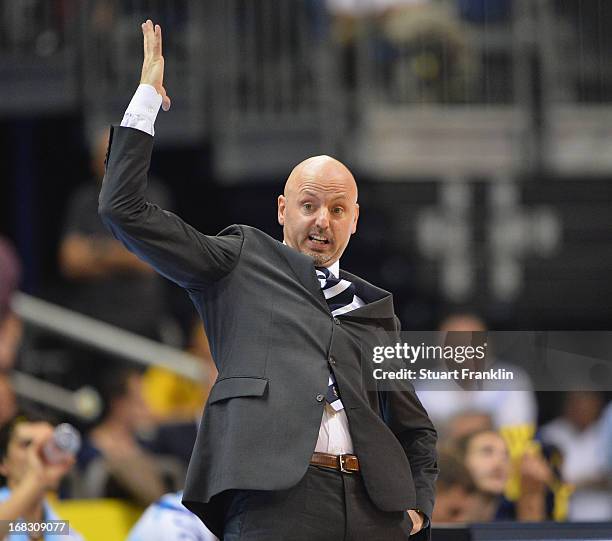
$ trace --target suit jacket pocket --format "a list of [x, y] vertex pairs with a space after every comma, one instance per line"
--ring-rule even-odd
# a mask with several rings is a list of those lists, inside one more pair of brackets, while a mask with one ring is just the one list
[[208, 402], [210, 404], [231, 398], [238, 397], [251, 397], [263, 396], [268, 386], [268, 380], [264, 378], [251, 377], [245, 376], [236, 376], [234, 377], [228, 377], [218, 380], [211, 389]]

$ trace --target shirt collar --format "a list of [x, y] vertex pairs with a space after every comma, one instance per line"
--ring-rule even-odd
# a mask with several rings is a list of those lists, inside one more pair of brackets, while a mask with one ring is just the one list
[[337, 278], [339, 278], [339, 260], [338, 260], [330, 266], [329, 267], [325, 267]]

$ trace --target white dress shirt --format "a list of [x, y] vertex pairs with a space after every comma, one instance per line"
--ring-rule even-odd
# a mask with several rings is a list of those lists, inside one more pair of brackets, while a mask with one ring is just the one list
[[[325, 403], [315, 451], [333, 454], [353, 454], [353, 446], [348, 424], [348, 420], [344, 409], [336, 411], [327, 403]], [[154, 136], [154, 124], [162, 102], [162, 96], [158, 94], [153, 86], [145, 84], [140, 84], [135, 93], [124, 115], [120, 126], [134, 128]], [[326, 268], [335, 276], [339, 277], [339, 261]], [[359, 297], [355, 297], [356, 301], [356, 308], [365, 304]]]
[[[336, 411], [326, 402], [324, 408], [322, 420], [316, 445], [315, 451], [337, 455], [342, 454], [354, 454], [353, 446], [350, 434], [348, 420], [345, 410]], [[339, 261], [326, 268], [336, 277], [339, 277]], [[359, 297], [354, 296], [359, 308], [365, 304]]]

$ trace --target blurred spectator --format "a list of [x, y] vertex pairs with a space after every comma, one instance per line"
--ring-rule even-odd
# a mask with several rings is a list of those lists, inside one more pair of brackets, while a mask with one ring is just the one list
[[[67, 207], [67, 218], [59, 253], [60, 268], [65, 277], [71, 281], [67, 302], [70, 308], [119, 327], [157, 340], [160, 335], [160, 324], [165, 313], [164, 292], [163, 282], [151, 267], [126, 250], [108, 231], [100, 221], [97, 211], [99, 190], [105, 171], [104, 162], [108, 139], [108, 132], [99, 134], [92, 149], [92, 169], [95, 178], [77, 189]], [[163, 208], [170, 208], [167, 191], [153, 179], [149, 185], [149, 199]]]
[[489, 430], [485, 430], [466, 436], [457, 442], [457, 448], [463, 463], [471, 475], [477, 490], [476, 497], [476, 505], [472, 507], [470, 521], [486, 522], [494, 520], [497, 512], [502, 502], [505, 488], [510, 475], [511, 464], [508, 449], [502, 437], [496, 432]]
[[561, 470], [564, 481], [574, 485], [575, 489], [569, 502], [568, 519], [575, 521], [612, 520], [612, 493], [606, 475], [606, 450], [612, 442], [604, 440], [604, 433], [602, 411], [605, 403], [602, 395], [596, 392], [576, 391], [566, 393], [562, 415], [543, 426], [540, 431], [541, 440], [558, 448], [562, 456]]
[[[501, 382], [484, 381], [483, 390], [464, 390], [452, 381], [418, 381], [415, 386], [420, 399], [437, 428], [444, 434], [447, 423], [459, 413], [467, 411], [474, 413], [479, 412], [490, 416], [497, 430], [511, 426], [529, 426], [532, 432], [529, 437], [534, 435], [537, 418], [537, 404], [528, 375], [517, 366], [507, 364], [497, 360], [494, 367], [505, 368], [513, 372], [515, 376], [514, 380]], [[440, 331], [482, 332], [487, 330], [486, 324], [479, 316], [468, 313], [457, 313], [443, 320], [440, 326]], [[513, 385], [517, 390], [510, 389]]]
[[156, 460], [160, 460], [161, 457], [172, 466], [172, 461], [176, 464], [180, 464], [181, 468], [181, 474], [180, 483], [175, 483], [175, 488], [182, 487], [193, 449], [196, 439], [200, 419], [194, 419], [190, 420], [162, 423], [158, 425], [147, 440], [147, 448], [156, 455]]
[[[355, 43], [359, 35], [376, 35], [373, 50], [381, 66], [390, 96], [393, 100], [437, 102], [455, 101], [464, 96], [468, 84], [474, 78], [476, 62], [455, 12], [443, 3], [430, 0], [327, 0], [328, 9], [333, 16], [333, 34], [337, 42], [344, 46], [348, 62], [355, 62]], [[353, 69], [349, 68], [349, 79], [354, 79]], [[376, 28], [376, 33], [372, 33], [370, 28]]]
[[182, 493], [165, 494], [161, 499], [151, 505], [142, 516], [132, 529], [126, 541], [218, 541], [217, 537], [210, 532], [198, 517], [185, 508], [181, 503]]
[[476, 504], [475, 496], [476, 492], [476, 487], [469, 472], [459, 458], [453, 453], [446, 451], [439, 454], [438, 458], [439, 474], [436, 484], [436, 499], [432, 519], [433, 524], [467, 522], [473, 514], [473, 508]]
[[160, 367], [150, 367], [146, 372], [143, 379], [144, 395], [159, 424], [152, 439], [148, 443], [148, 447], [157, 454], [176, 458], [187, 468], [191, 456], [204, 406], [218, 373], [211, 354], [207, 337], [199, 318], [193, 326], [189, 352], [202, 360], [204, 372], [202, 382], [195, 382], [171, 371]]
[[14, 418], [17, 413], [17, 405], [14, 391], [9, 378], [6, 374], [0, 373], [0, 429], [9, 423]]
[[392, 95], [398, 96], [404, 94], [410, 101], [429, 102], [457, 102], [466, 95], [466, 90], [474, 79], [477, 64], [464, 31], [453, 9], [443, 3], [429, 0], [421, 0], [412, 2], [394, 10], [385, 17], [383, 27], [384, 35], [394, 47], [395, 57], [391, 73]]
[[167, 491], [161, 465], [151, 453], [146, 450], [137, 437], [138, 431], [150, 423], [151, 416], [142, 395], [142, 374], [133, 368], [122, 368], [108, 372], [100, 388], [105, 407], [105, 412], [101, 421], [90, 433], [79, 455], [79, 468], [81, 472], [80, 486], [75, 488], [76, 495], [83, 497], [109, 497], [129, 499], [143, 505], [148, 505], [155, 501]]
[[[43, 448], [52, 436], [54, 427], [44, 422], [33, 422], [16, 418], [0, 429], [0, 474], [6, 478], [6, 486], [0, 489], [0, 536], [3, 540], [8, 531], [8, 521], [23, 520], [29, 522], [37, 522], [61, 519], [52, 511], [45, 498], [46, 491], [56, 490], [61, 480], [74, 464], [73, 460], [55, 464], [48, 464], [41, 458]], [[15, 534], [7, 535], [6, 539], [26, 541], [35, 538], [24, 534]], [[75, 532], [71, 530], [61, 536], [68, 541], [83, 539]], [[39, 539], [52, 539], [45, 535]]]
[[[456, 448], [473, 479], [477, 489], [475, 504], [470, 521], [486, 522], [496, 520], [542, 521], [550, 518], [552, 512], [550, 508], [547, 488], [552, 482], [553, 473], [535, 445], [527, 448], [517, 463], [512, 463], [508, 446], [501, 434], [490, 430], [484, 430], [464, 437], [456, 443]], [[513, 467], [518, 469], [520, 480], [520, 493], [515, 501], [509, 501], [504, 496]]]
[[180, 422], [189, 421], [193, 422], [201, 416], [205, 402], [217, 376], [217, 371], [210, 350], [207, 337], [202, 324], [198, 319], [193, 326], [188, 352], [201, 359], [203, 371], [203, 381], [199, 382], [194, 381], [162, 367], [155, 366], [148, 368], [144, 375], [143, 384], [143, 392], [148, 405], [158, 421], [163, 422]]
[[459, 440], [474, 433], [486, 430], [494, 430], [493, 422], [490, 415], [481, 411], [463, 411], [451, 417], [446, 424], [443, 436], [444, 441], [450, 445]]
[[6, 371], [11, 369], [14, 363], [22, 332], [21, 320], [12, 312], [10, 304], [13, 294], [19, 285], [21, 268], [17, 255], [10, 242], [6, 239], [0, 236], [0, 371]]

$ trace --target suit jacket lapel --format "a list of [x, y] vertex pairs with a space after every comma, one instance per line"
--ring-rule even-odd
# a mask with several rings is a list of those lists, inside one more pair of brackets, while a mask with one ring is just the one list
[[341, 270], [340, 277], [350, 281], [355, 285], [356, 295], [364, 301], [365, 305], [357, 309], [342, 315], [344, 317], [386, 319], [394, 319], [394, 313], [393, 298], [391, 293], [387, 291], [377, 287], [362, 279], [345, 271]]
[[279, 242], [279, 251], [288, 263], [298, 280], [317, 303], [327, 310], [329, 309], [322, 292], [316, 274], [312, 258], [301, 253]]

